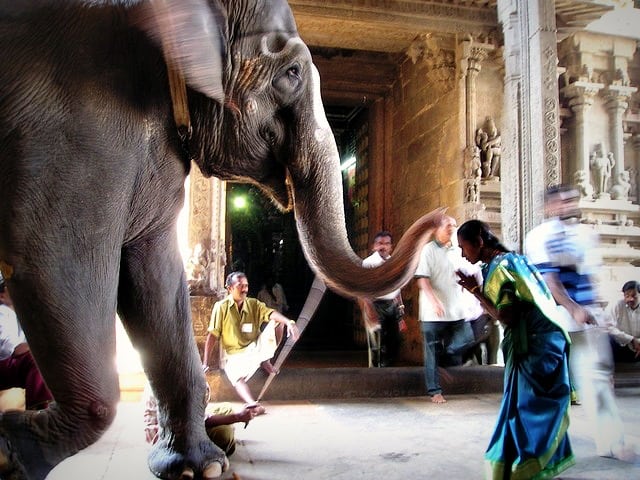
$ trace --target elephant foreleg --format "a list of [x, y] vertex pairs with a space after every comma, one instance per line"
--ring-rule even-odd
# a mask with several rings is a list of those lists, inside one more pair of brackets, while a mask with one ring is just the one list
[[39, 258], [34, 254], [27, 260], [15, 259], [15, 274], [8, 285], [19, 317], [27, 335], [31, 350], [54, 397], [55, 403], [47, 409], [39, 411], [7, 412], [0, 416], [0, 478], [44, 479], [58, 463], [96, 441], [114, 420], [119, 395], [117, 374], [115, 368], [115, 312], [117, 261], [110, 267], [101, 265], [104, 275], [97, 279], [93, 278], [98, 267], [87, 257], [77, 259], [78, 265], [64, 265], [76, 275], [72, 281], [64, 282], [52, 272], [59, 271], [57, 265], [45, 272], [32, 267], [52, 260]]
[[149, 467], [154, 474], [161, 478], [176, 479], [196, 473], [206, 479], [219, 477], [228, 464], [224, 453], [209, 440], [204, 427], [204, 417], [206, 402], [206, 385], [199, 356], [193, 336], [188, 295], [184, 278], [184, 268], [178, 253], [176, 234], [171, 231], [127, 247], [123, 252], [118, 302], [119, 314], [135, 348], [139, 351], [144, 368], [158, 403], [159, 436], [149, 455]]

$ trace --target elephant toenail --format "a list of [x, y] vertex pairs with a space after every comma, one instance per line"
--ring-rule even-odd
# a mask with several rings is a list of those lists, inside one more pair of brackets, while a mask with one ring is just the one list
[[[219, 462], [213, 462], [204, 469], [203, 474], [203, 480], [211, 480], [220, 478], [220, 477], [225, 469]], [[226, 459], [225, 457], [225, 462], [229, 462]]]
[[191, 468], [187, 467], [183, 470], [183, 471], [180, 478], [182, 480], [189, 480], [194, 478], [194, 472]]

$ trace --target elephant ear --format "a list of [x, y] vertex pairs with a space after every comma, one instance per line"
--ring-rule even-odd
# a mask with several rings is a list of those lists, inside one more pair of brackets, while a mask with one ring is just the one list
[[224, 11], [219, 3], [203, 0], [147, 0], [139, 4], [135, 16], [135, 24], [149, 34], [162, 48], [166, 62], [181, 72], [190, 87], [222, 103], [224, 99], [224, 91], [222, 83], [223, 34], [226, 24]]

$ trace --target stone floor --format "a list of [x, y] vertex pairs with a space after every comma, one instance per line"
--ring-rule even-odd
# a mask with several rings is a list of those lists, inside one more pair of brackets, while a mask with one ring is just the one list
[[[236, 428], [238, 448], [223, 479], [262, 480], [327, 480], [331, 479], [388, 480], [431, 478], [453, 480], [482, 479], [483, 453], [492, 430], [500, 399], [500, 393], [449, 395], [449, 403], [442, 405], [432, 404], [426, 396], [411, 397], [267, 402], [268, 413], [252, 421], [246, 429]], [[48, 476], [46, 480], [64, 480], [73, 479], [94, 480], [153, 479], [146, 466], [147, 447], [144, 442], [141, 404], [134, 402], [122, 402], [114, 425], [99, 442], [62, 463]], [[563, 480], [604, 480], [640, 478], [640, 464], [630, 464], [596, 456], [590, 429], [582, 407], [572, 407], [570, 434], [578, 464], [560, 475]], [[630, 440], [640, 443], [640, 387], [617, 388], [618, 401]]]

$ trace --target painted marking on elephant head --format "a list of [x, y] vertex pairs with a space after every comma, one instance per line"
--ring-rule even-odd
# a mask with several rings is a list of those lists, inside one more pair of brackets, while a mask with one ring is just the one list
[[3, 260], [0, 260], [0, 271], [5, 280], [6, 280], [10, 279], [13, 275], [14, 270], [13, 266], [7, 263]]

